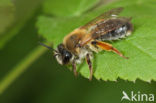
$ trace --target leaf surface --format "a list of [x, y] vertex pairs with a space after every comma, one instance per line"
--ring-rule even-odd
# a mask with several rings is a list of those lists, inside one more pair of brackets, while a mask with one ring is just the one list
[[[55, 49], [58, 44], [62, 42], [63, 37], [69, 33], [74, 29], [86, 23], [100, 14], [104, 12], [113, 8], [120, 7], [124, 7], [124, 11], [121, 14], [121, 16], [130, 17], [132, 17], [132, 23], [134, 26], [134, 31], [133, 31], [131, 36], [125, 39], [119, 40], [120, 41], [111, 42], [112, 44], [126, 56], [130, 57], [128, 58], [130, 59], [126, 60], [111, 52], [108, 52], [104, 51], [100, 53], [96, 54], [94, 54], [93, 64], [94, 70], [94, 77], [98, 79], [115, 81], [118, 77], [119, 77], [126, 80], [134, 81], [138, 78], [142, 80], [147, 81], [156, 80], [156, 34], [156, 24], [155, 26], [156, 18], [156, 12], [155, 14], [156, 8], [156, 1], [152, 0], [121, 0], [114, 3], [110, 4], [106, 6], [99, 7], [99, 8], [93, 11], [83, 14], [79, 16], [61, 17], [56, 16], [55, 18], [53, 17], [48, 17], [44, 15], [40, 16], [37, 23], [37, 27], [39, 28], [39, 34], [40, 34], [45, 38], [46, 38], [48, 42], [53, 42]], [[78, 68], [78, 70], [81, 74], [82, 75], [87, 78], [89, 77], [89, 71], [88, 67], [86, 63], [82, 63]]]
[[46, 13], [57, 16], [73, 16], [80, 15], [87, 10], [91, 8], [97, 3], [98, 3], [99, 0], [46, 0], [43, 7], [43, 11]]
[[15, 8], [13, 4], [10, 0], [1, 0], [0, 3], [0, 35], [1, 37], [2, 33], [6, 31], [6, 30], [10, 25], [13, 21], [14, 17], [14, 10]]

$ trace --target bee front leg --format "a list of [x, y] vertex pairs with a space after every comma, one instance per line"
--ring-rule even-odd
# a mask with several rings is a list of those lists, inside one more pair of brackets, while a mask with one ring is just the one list
[[89, 81], [90, 80], [92, 80], [93, 71], [91, 59], [90, 61], [90, 55], [88, 53], [86, 56], [86, 60], [89, 67], [90, 73]]
[[73, 60], [72, 65], [73, 71], [75, 76], [79, 75], [78, 74], [76, 70], [76, 65], [75, 60]]
[[116, 52], [115, 53], [122, 57], [126, 59], [128, 59], [128, 57], [126, 57], [119, 51], [110, 44], [105, 42], [97, 41], [92, 41], [92, 45], [93, 45], [102, 49], [103, 50]]

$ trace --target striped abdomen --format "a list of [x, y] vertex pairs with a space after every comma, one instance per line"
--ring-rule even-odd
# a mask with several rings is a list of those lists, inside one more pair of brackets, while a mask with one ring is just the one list
[[131, 32], [133, 28], [132, 29], [132, 24], [128, 21], [130, 21], [130, 19], [124, 18], [120, 18], [116, 19], [112, 19], [98, 23], [95, 29], [94, 28], [94, 33], [92, 34], [93, 38], [94, 38], [101, 41], [110, 40], [116, 40], [124, 37], [130, 35]]

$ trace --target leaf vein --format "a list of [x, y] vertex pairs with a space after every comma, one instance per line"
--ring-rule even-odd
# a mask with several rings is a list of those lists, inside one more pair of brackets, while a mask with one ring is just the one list
[[126, 40], [126, 42], [133, 46], [139, 50], [153, 59], [156, 60], [156, 58], [155, 58], [149, 53], [143, 50], [142, 47], [141, 47], [138, 45], [134, 44], [131, 42]]

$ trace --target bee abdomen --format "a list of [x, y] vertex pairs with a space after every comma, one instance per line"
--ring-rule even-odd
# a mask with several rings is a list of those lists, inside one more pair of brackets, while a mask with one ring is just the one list
[[100, 38], [102, 41], [107, 40], [114, 40], [125, 37], [127, 30], [127, 26], [123, 26], [115, 30], [109, 32], [105, 34], [100, 36]]
[[108, 40], [117, 40], [121, 38], [123, 38], [130, 35], [132, 31], [133, 28], [132, 25], [128, 20], [129, 19], [111, 19], [113, 20], [109, 20], [103, 23], [99, 23], [97, 26], [96, 31], [93, 36], [94, 38], [95, 36], [95, 39], [103, 41]]
[[119, 40], [117, 39], [123, 38], [130, 35], [131, 32], [129, 26], [128, 25], [124, 25], [114, 30], [110, 31], [105, 34], [102, 35], [98, 38], [97, 39], [102, 41], [109, 40]]

